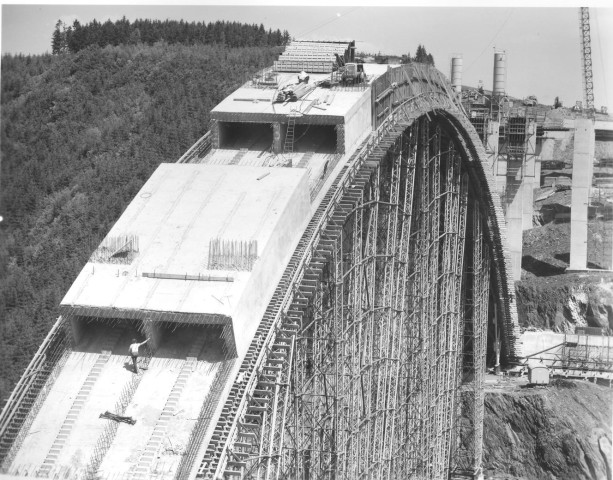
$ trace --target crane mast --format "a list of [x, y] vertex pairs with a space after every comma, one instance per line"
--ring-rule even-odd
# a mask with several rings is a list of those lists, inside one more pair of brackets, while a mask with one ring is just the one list
[[580, 7], [579, 12], [580, 33], [581, 41], [582, 78], [583, 80], [583, 98], [586, 110], [593, 112], [594, 108], [593, 78], [592, 71], [591, 46], [589, 11], [589, 7]]

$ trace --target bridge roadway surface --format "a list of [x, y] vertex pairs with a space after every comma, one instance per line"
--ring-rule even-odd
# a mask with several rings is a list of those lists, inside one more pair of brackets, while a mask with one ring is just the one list
[[[33, 476], [47, 460], [52, 449], [58, 450], [54, 456], [49, 475], [68, 473], [73, 479], [82, 475], [109, 420], [98, 418], [105, 411], [115, 412], [118, 398], [134, 377], [131, 360], [127, 353], [133, 335], [129, 328], [121, 329], [104, 324], [88, 325], [81, 340], [67, 356], [66, 360], [25, 436], [24, 440], [9, 468], [11, 474]], [[134, 471], [145, 452], [189, 351], [198, 337], [198, 326], [175, 329], [171, 335], [162, 335], [163, 342], [156, 351], [146, 370], [141, 370], [142, 379], [123, 415], [137, 420], [135, 425], [121, 424], [97, 472], [104, 478], [128, 478]], [[205, 335], [203, 346], [194, 369], [190, 374], [167, 426], [162, 445], [158, 445], [158, 455], [150, 464], [151, 469], [163, 478], [171, 478], [176, 472], [200, 413], [203, 401], [222, 404], [218, 397], [206, 398], [202, 394], [210, 392], [212, 381], [225, 361], [219, 337]], [[344, 162], [331, 163], [331, 168], [326, 179], [320, 178], [322, 165], [317, 164], [316, 173], [309, 167], [309, 173], [312, 177], [310, 188], [314, 207], [321, 204], [334, 179], [343, 171]], [[65, 423], [71, 413], [75, 413], [74, 403], [88, 379], [94, 366], [109, 342], [113, 344], [109, 358], [103, 364], [84, 403], [76, 410], [77, 416], [66, 434]], [[240, 362], [229, 360], [236, 368], [223, 378], [228, 390], [233, 384], [229, 379], [236, 375]], [[58, 449], [57, 440], [62, 432], [65, 438]], [[189, 163], [204, 163], [201, 159]], [[212, 433], [213, 423], [207, 430]]]
[[[200, 410], [203, 392], [207, 392], [223, 358], [219, 341], [195, 326], [176, 330], [174, 335], [166, 336], [145, 370], [141, 370], [142, 379], [124, 414], [137, 420], [134, 425], [120, 424], [114, 440], [98, 472], [109, 479], [131, 471], [138, 462], [157, 424], [182, 367], [186, 363], [185, 355], [200, 333], [201, 351], [184, 387], [168, 424], [158, 468], [170, 473], [178, 464], [181, 450], [187, 442]], [[12, 464], [11, 473], [32, 475], [44, 462], [69, 413], [73, 404], [105, 344], [114, 334], [109, 326], [97, 325], [86, 332], [83, 339], [68, 356], [65, 364], [51, 388], [38, 414], [32, 423], [23, 443]], [[95, 381], [87, 399], [80, 409], [76, 420], [55, 461], [56, 469], [50, 472], [64, 471], [79, 475], [85, 467], [108, 420], [99, 418], [101, 413], [114, 410], [114, 406], [122, 390], [134, 377], [131, 358], [126, 355], [132, 337], [124, 330]]]

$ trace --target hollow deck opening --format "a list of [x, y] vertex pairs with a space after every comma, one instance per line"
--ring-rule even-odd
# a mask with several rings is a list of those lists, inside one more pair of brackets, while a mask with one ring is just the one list
[[231, 122], [220, 122], [219, 127], [219, 146], [223, 149], [236, 149], [263, 150], [271, 146], [273, 139], [273, 133], [270, 123]]

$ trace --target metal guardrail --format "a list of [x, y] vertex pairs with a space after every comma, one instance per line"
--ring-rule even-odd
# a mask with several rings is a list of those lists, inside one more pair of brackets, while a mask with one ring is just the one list
[[[6, 402], [0, 415], [0, 462], [4, 462], [17, 435], [17, 431], [9, 433], [9, 429], [20, 430], [25, 420], [25, 415], [21, 410], [26, 407], [25, 403], [33, 404], [36, 396], [40, 393], [45, 382], [56, 364], [62, 356], [67, 347], [65, 330], [66, 322], [64, 318], [60, 316], [43, 341]], [[24, 419], [19, 419], [17, 415], [24, 415]]]
[[203, 157], [205, 155], [211, 150], [212, 144], [211, 132], [207, 131], [204, 135], [187, 150], [179, 159], [176, 163], [188, 163], [197, 158]]

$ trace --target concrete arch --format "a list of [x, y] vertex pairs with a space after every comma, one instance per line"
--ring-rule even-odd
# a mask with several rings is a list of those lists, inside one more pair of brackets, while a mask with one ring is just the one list
[[496, 288], [502, 307], [500, 311], [503, 334], [502, 343], [503, 353], [507, 361], [517, 360], [521, 355], [519, 340], [519, 328], [515, 295], [514, 281], [511, 274], [511, 266], [506, 237], [506, 224], [491, 165], [487, 158], [485, 149], [474, 127], [464, 114], [456, 110], [436, 110], [437, 114], [442, 116], [455, 131], [457, 140], [463, 147], [466, 157], [466, 161], [472, 166], [470, 170], [476, 187], [482, 192], [481, 197], [486, 205], [483, 213], [486, 217], [494, 262], [493, 267], [496, 273]]
[[[360, 166], [339, 189], [343, 191], [312, 255], [271, 351], [272, 367], [281, 364], [284, 385], [275, 396], [274, 419], [257, 427], [261, 445], [270, 454], [247, 463], [248, 475], [267, 474], [281, 478], [325, 478], [325, 472], [334, 469], [340, 478], [447, 478], [450, 472], [469, 471], [481, 464], [482, 388], [476, 373], [484, 356], [488, 295], [490, 270], [497, 295], [506, 298], [508, 290], [498, 203], [489, 183], [486, 159], [475, 146], [469, 123], [463, 124], [460, 112], [425, 104], [403, 118], [399, 109], [394, 110], [365, 157], [352, 159]], [[474, 420], [469, 428], [453, 427], [460, 403], [466, 403]], [[379, 398], [378, 391], [401, 391], [404, 400]], [[503, 318], [512, 323], [511, 301], [502, 304]], [[459, 384], [468, 385], [469, 398], [459, 398]], [[438, 216], [447, 208], [456, 210], [452, 218]], [[467, 323], [471, 345], [462, 347]], [[280, 360], [285, 350], [293, 351], [290, 361]], [[238, 427], [238, 436], [249, 433], [250, 426]], [[425, 424], [401, 419], [426, 417]], [[383, 432], [404, 432], [386, 440]], [[417, 184], [418, 174], [433, 185]], [[439, 256], [447, 256], [447, 265], [438, 264]], [[434, 176], [446, 184], [434, 187]], [[429, 323], [441, 324], [427, 332]], [[444, 228], [449, 232], [433, 239]], [[405, 337], [396, 336], [405, 328]], [[252, 408], [263, 408], [256, 401]]]
[[[506, 232], [506, 222], [492, 169], [482, 142], [457, 97], [452, 93], [451, 86], [441, 72], [431, 66], [418, 64], [408, 64], [387, 73], [390, 78], [378, 80], [379, 85], [373, 85], [373, 108], [376, 118], [377, 104], [383, 112], [388, 107], [390, 112], [385, 121], [392, 123], [410, 124], [417, 118], [435, 116], [442, 118], [455, 132], [455, 137], [464, 152], [465, 160], [470, 166], [474, 184], [483, 192], [481, 196], [486, 206], [484, 213], [487, 219], [496, 275], [496, 290], [500, 299], [500, 325], [503, 331], [501, 342], [503, 357], [511, 363], [521, 357], [520, 335], [515, 294], [514, 281], [511, 272], [511, 261], [507, 247]], [[382, 88], [388, 85], [394, 85], [388, 103], [380, 101]]]
[[[241, 403], [226, 439], [217, 441], [225, 446], [200, 467], [199, 474], [206, 478], [240, 471], [280, 478], [324, 478], [332, 468], [340, 478], [447, 478], [452, 473], [474, 474], [480, 469], [483, 419], [483, 369], [488, 302], [490, 283], [500, 306], [504, 346], [509, 360], [517, 356], [517, 323], [513, 286], [507, 273], [504, 219], [485, 152], [475, 131], [441, 73], [430, 67], [413, 64], [390, 69], [371, 84], [373, 131], [368, 140], [355, 151], [328, 191], [321, 216], [307, 228], [311, 236], [297, 252], [298, 272], [287, 289], [293, 293], [272, 326], [264, 344], [259, 344], [258, 373], [249, 387], [254, 395]], [[398, 296], [375, 308], [370, 300], [384, 294], [389, 283], [382, 280], [378, 290], [363, 283], [365, 278], [399, 277], [377, 268], [377, 259], [387, 256], [379, 251], [391, 240], [389, 234], [381, 241], [376, 223], [391, 218], [371, 207], [375, 204], [394, 206], [395, 201], [380, 201], [381, 166], [402, 149], [406, 132], [425, 122], [444, 125], [472, 193], [462, 216], [480, 248], [458, 256], [471, 263], [468, 273], [479, 271], [467, 282], [469, 311], [465, 311], [461, 322], [473, 322], [468, 330], [480, 329], [461, 360], [458, 355], [445, 361], [448, 369], [458, 373], [457, 378], [439, 383], [429, 375], [446, 370], [440, 365], [422, 361], [439, 338], [440, 329], [426, 337], [414, 336], [427, 344], [409, 344], [402, 354], [406, 360], [413, 346], [417, 360], [399, 374], [389, 375], [395, 366], [393, 358], [384, 355], [379, 359], [372, 355], [395, 341], [393, 333], [364, 347], [354, 342], [352, 317], [329, 312], [343, 312], [356, 305], [363, 324], [379, 329], [379, 310], [399, 311]], [[419, 418], [423, 405], [434, 405], [427, 413], [429, 420], [418, 426], [410, 421], [402, 426], [406, 435], [392, 440], [381, 433], [389, 430], [391, 420], [380, 412], [392, 412], [398, 419], [404, 406], [392, 399], [379, 406], [378, 384], [394, 391], [394, 378], [403, 378], [403, 388], [411, 406], [406, 417]], [[232, 445], [245, 437], [258, 438], [257, 450], [264, 453], [245, 462], [233, 458]], [[353, 370], [368, 372], [366, 391], [356, 376], [348, 381], [336, 368], [353, 362]], [[407, 179], [407, 167], [400, 161], [385, 170], [390, 179]], [[271, 386], [268, 377], [280, 378], [272, 400], [259, 395], [257, 384]], [[423, 305], [424, 318], [439, 311], [416, 289]], [[446, 284], [463, 284], [460, 278], [468, 272], [457, 268]], [[434, 397], [418, 392], [422, 385], [436, 385]], [[418, 258], [421, 268], [413, 268], [413, 273], [427, 270], [429, 258]], [[358, 361], [363, 351], [371, 356], [366, 368]], [[249, 418], [258, 416], [266, 411], [267, 421], [250, 423]], [[408, 264], [402, 253], [394, 253], [396, 265]], [[436, 279], [431, 275], [428, 282], [430, 292], [436, 291]], [[367, 264], [370, 272], [360, 276], [354, 273]], [[460, 424], [460, 407], [470, 422]], [[464, 338], [455, 332], [451, 348]], [[226, 418], [216, 426], [219, 431], [225, 431]], [[391, 329], [412, 324], [401, 320]], [[355, 220], [357, 211], [365, 212], [363, 220]], [[432, 232], [434, 213], [426, 220]], [[408, 187], [398, 187], [394, 195], [400, 195]], [[429, 240], [424, 236], [416, 239], [423, 245]], [[362, 429], [365, 424], [373, 425], [373, 431]], [[311, 433], [299, 439], [298, 431]], [[451, 315], [453, 308], [446, 308], [444, 315]], [[343, 260], [354, 256], [346, 266]], [[368, 314], [360, 314], [363, 305]], [[292, 420], [293, 412], [302, 412]], [[377, 446], [368, 446], [374, 438]]]

